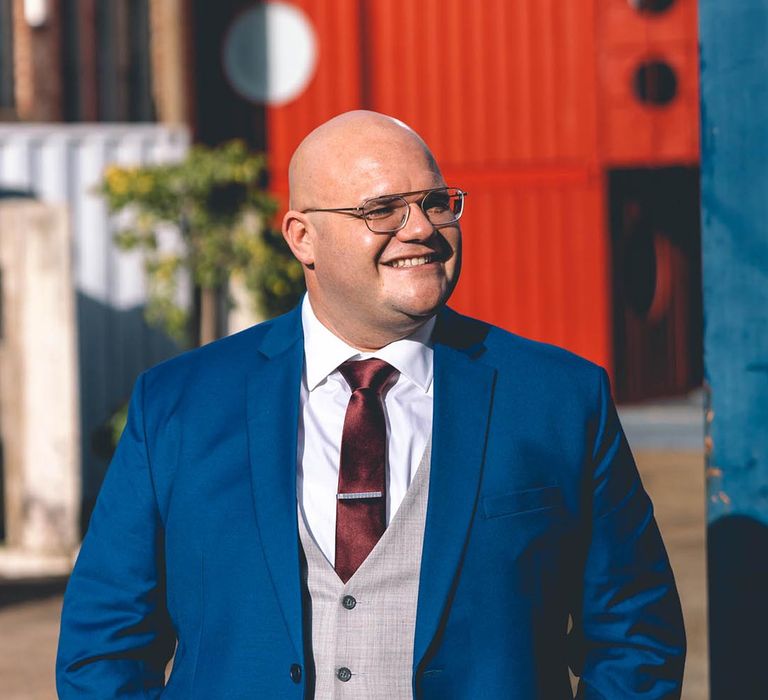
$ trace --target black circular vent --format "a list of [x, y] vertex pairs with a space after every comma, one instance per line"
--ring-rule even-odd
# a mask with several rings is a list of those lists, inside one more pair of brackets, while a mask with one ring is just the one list
[[675, 0], [629, 0], [630, 3], [637, 11], [650, 14], [657, 14], [667, 11], [675, 2]]
[[642, 102], [650, 105], [661, 106], [669, 104], [676, 97], [678, 88], [678, 80], [675, 71], [669, 64], [662, 60], [649, 60], [642, 63], [636, 68], [633, 78], [633, 90], [636, 97]]

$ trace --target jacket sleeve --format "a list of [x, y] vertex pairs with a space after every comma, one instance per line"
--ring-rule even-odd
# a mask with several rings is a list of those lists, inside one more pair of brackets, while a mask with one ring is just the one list
[[58, 696], [64, 699], [157, 698], [163, 690], [165, 666], [173, 653], [175, 638], [165, 606], [163, 531], [156, 502], [143, 423], [143, 375], [137, 382], [129, 409], [127, 424], [103, 484], [77, 561], [64, 598], [56, 671]]
[[569, 641], [574, 671], [580, 678], [577, 699], [582, 700], [672, 700], [680, 697], [685, 655], [685, 637], [680, 602], [666, 552], [655, 521], [651, 502], [643, 487], [611, 397], [608, 376], [600, 370], [598, 414], [593, 426], [593, 447], [587, 488], [588, 514], [584, 551], [582, 584], [573, 614], [573, 626]]

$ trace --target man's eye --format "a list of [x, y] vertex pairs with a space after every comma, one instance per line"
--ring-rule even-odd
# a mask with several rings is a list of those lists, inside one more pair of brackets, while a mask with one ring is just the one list
[[394, 207], [390, 206], [385, 206], [372, 209], [366, 211], [366, 215], [370, 218], [374, 219], [385, 218], [392, 215], [394, 212]]
[[370, 203], [365, 210], [365, 216], [370, 219], [380, 219], [390, 217], [397, 213], [400, 206], [399, 202], [384, 201], [386, 202], [382, 202]]
[[425, 211], [438, 213], [444, 212], [450, 209], [450, 197], [445, 194], [431, 194], [424, 200], [423, 207]]

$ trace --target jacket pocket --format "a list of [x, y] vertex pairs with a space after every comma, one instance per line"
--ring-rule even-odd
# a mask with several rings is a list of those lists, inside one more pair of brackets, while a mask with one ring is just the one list
[[485, 518], [489, 519], [518, 514], [531, 511], [550, 509], [562, 506], [563, 502], [563, 494], [559, 486], [548, 486], [540, 488], [511, 492], [506, 494], [491, 496], [485, 496], [482, 501], [482, 511]]

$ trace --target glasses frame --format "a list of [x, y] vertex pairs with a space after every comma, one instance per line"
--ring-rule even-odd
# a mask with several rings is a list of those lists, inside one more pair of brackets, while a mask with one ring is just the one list
[[[453, 225], [462, 217], [464, 209], [464, 199], [469, 193], [459, 188], [446, 186], [422, 190], [380, 195], [364, 200], [360, 206], [356, 207], [326, 208], [311, 208], [300, 210], [300, 213], [308, 213], [321, 212], [346, 214], [363, 220], [370, 231], [374, 233], [383, 233], [388, 234], [395, 233], [405, 228], [409, 219], [411, 208], [410, 204], [417, 203], [427, 219], [435, 228], [441, 228]], [[382, 198], [393, 199], [399, 199], [405, 204], [405, 214], [401, 223], [397, 228], [379, 231], [372, 228], [370, 221], [363, 211], [368, 203]], [[445, 190], [453, 190], [461, 196], [461, 210], [458, 215], [453, 221], [438, 225], [432, 222], [423, 208], [423, 204], [429, 194]], [[409, 202], [404, 198], [416, 195], [424, 195], [415, 202]]]

